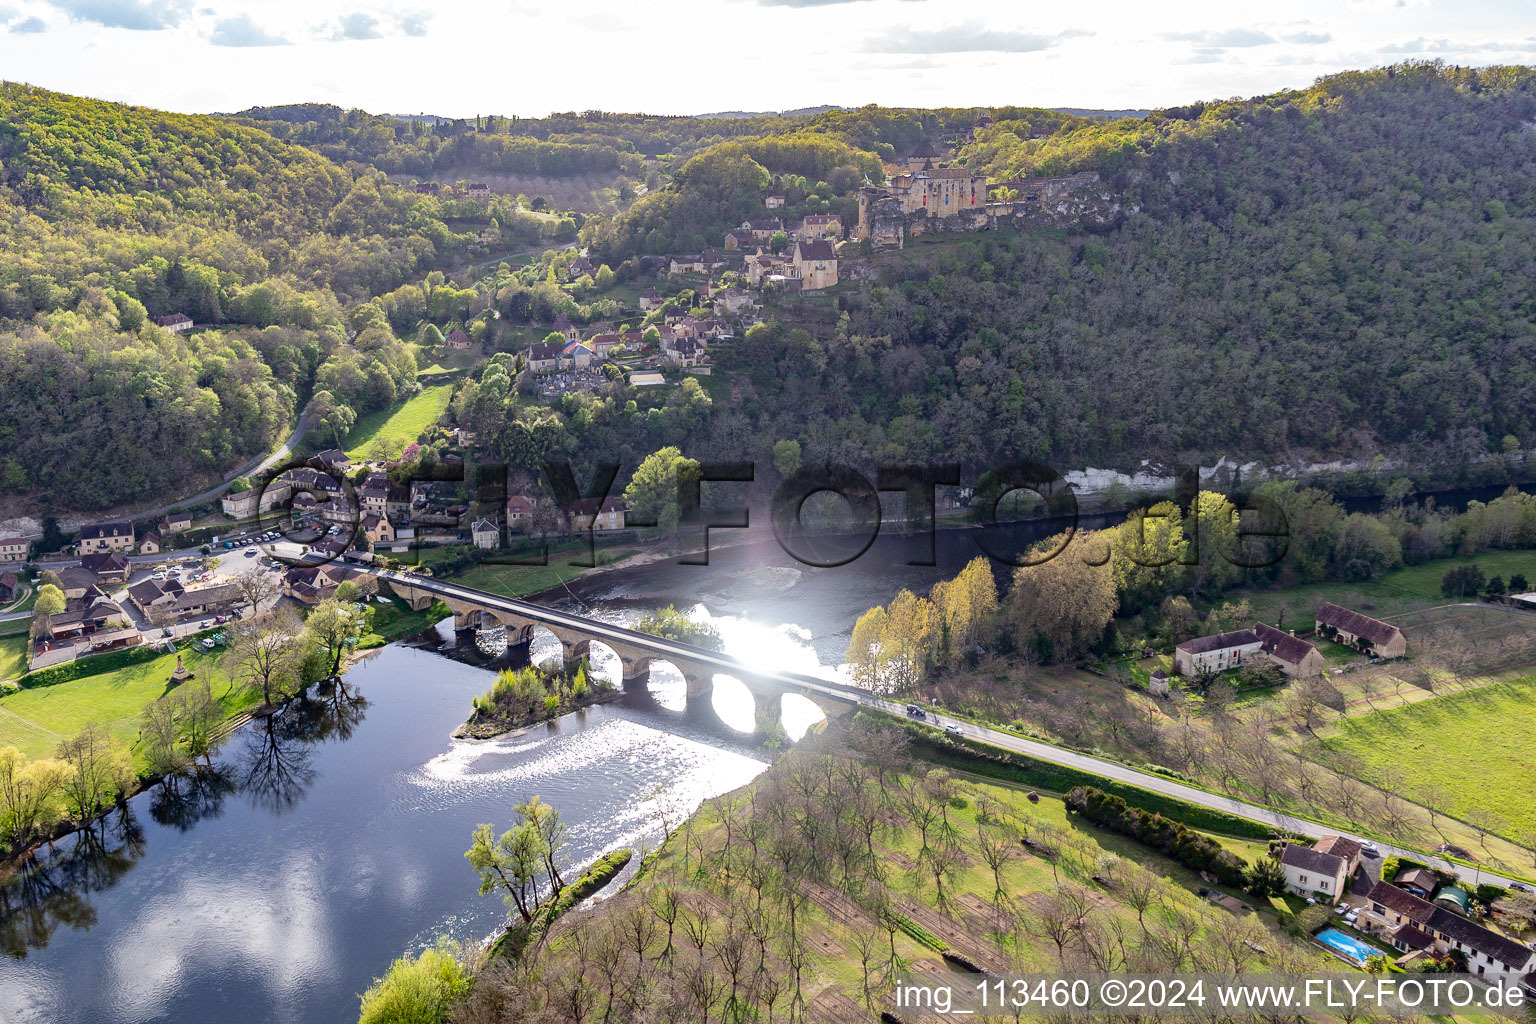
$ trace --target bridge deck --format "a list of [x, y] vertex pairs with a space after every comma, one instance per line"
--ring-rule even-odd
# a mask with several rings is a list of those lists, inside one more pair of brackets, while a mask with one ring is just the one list
[[781, 690], [795, 692], [808, 691], [816, 695], [857, 704], [870, 696], [868, 691], [817, 677], [758, 668], [725, 654], [519, 600], [504, 597], [431, 577], [377, 570], [365, 570], [384, 580], [445, 598], [483, 606], [493, 611], [504, 611], [544, 625], [579, 632], [594, 640], [616, 642], [631, 648], [638, 648], [661, 660], [686, 662], [737, 678], [750, 687], [763, 682]]

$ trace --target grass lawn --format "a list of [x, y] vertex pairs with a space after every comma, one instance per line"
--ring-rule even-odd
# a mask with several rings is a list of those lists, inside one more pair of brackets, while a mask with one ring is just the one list
[[1528, 578], [1536, 578], [1536, 551], [1499, 551], [1468, 558], [1441, 559], [1387, 573], [1378, 581], [1367, 583], [1318, 583], [1271, 591], [1246, 592], [1230, 596], [1248, 597], [1256, 617], [1274, 624], [1283, 615], [1286, 628], [1311, 628], [1314, 610], [1327, 600], [1383, 619], [1395, 613], [1447, 602], [1440, 590], [1441, 580], [1449, 570], [1460, 564], [1476, 563], [1488, 577], [1501, 576], [1507, 581], [1514, 573], [1522, 573]]
[[0, 636], [0, 681], [17, 679], [27, 671], [27, 662], [28, 636], [24, 633]]
[[[172, 690], [167, 681], [177, 662], [175, 655], [165, 654], [150, 661], [47, 686], [28, 687], [0, 699], [0, 746], [15, 745], [30, 759], [51, 756], [59, 741], [77, 733], [92, 722], [104, 726], [115, 739], [132, 744], [144, 706]], [[184, 665], [198, 677], [209, 679], [214, 697], [221, 701], [227, 714], [234, 715], [254, 705], [255, 697], [232, 686], [232, 681], [223, 664], [225, 651], [206, 654], [189, 649], [183, 652]]]
[[[589, 571], [586, 567], [568, 564], [573, 557], [585, 558], [585, 551], [557, 552], [552, 551], [549, 556], [549, 565], [478, 565], [455, 577], [455, 582], [506, 597], [523, 597], [563, 584]], [[634, 553], [634, 549], [607, 549], [599, 548], [596, 553], [596, 560], [599, 566], [619, 561]]]
[[373, 603], [369, 606], [373, 612], [371, 634], [381, 639], [373, 642], [370, 646], [382, 646], [382, 643], [406, 638], [425, 631], [437, 621], [452, 613], [443, 608], [430, 608], [420, 611], [414, 611], [402, 600], [391, 597], [386, 604]]
[[452, 394], [452, 385], [444, 384], [425, 387], [415, 396], [388, 409], [375, 411], [360, 418], [345, 439], [345, 449], [349, 457], [355, 460], [368, 457], [376, 441], [382, 440], [388, 448], [391, 458], [395, 457], [425, 429], [437, 421], [447, 406]]
[[1412, 799], [1432, 784], [1446, 793], [1444, 812], [1467, 821], [1486, 817], [1498, 833], [1513, 839], [1536, 833], [1536, 796], [1530, 787], [1536, 768], [1536, 676], [1527, 677], [1339, 721], [1320, 742], [1358, 758], [1364, 780], [1383, 786], [1392, 776], [1399, 790]]

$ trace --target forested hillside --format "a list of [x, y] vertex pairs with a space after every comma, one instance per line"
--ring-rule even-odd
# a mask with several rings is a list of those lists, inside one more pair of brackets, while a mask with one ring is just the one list
[[1460, 464], [1509, 442], [1536, 445], [1536, 130], [1536, 77], [1527, 69], [1452, 70], [1429, 64], [1334, 76], [1309, 89], [1252, 100], [1160, 112], [1143, 121], [1097, 122], [1032, 141], [1002, 121], [961, 153], [998, 178], [1096, 168], [1129, 212], [1107, 233], [976, 234], [884, 259], [881, 283], [846, 296], [846, 320], [813, 340], [776, 327], [753, 331], [737, 356], [752, 385], [743, 407], [761, 438], [798, 437], [813, 458], [963, 459], [982, 463], [1005, 455], [1044, 458], [1068, 467], [1181, 455], [1369, 457], [1379, 452]]
[[[622, 455], [630, 464], [664, 444], [694, 456], [767, 460], [776, 441], [798, 440], [808, 461], [960, 459], [976, 467], [1027, 456], [1062, 466], [1133, 465], [1143, 458], [1367, 459], [1381, 453], [1421, 464], [1467, 465], [1486, 453], [1536, 445], [1536, 130], [1536, 77], [1526, 68], [1457, 69], [1415, 64], [1329, 77], [1307, 89], [1247, 100], [1194, 105], [1116, 121], [1028, 108], [903, 111], [872, 107], [807, 115], [711, 120], [586, 112], [531, 121], [489, 117], [445, 127], [308, 105], [246, 112], [322, 151], [291, 145], [236, 119], [171, 115], [8, 86], [0, 96], [1, 364], [9, 396], [0, 413], [0, 485], [83, 507], [171, 491], [183, 476], [216, 470], [270, 444], [314, 392], [341, 425], [414, 389], [414, 358], [394, 333], [457, 323], [492, 350], [521, 347], [511, 333], [565, 312], [584, 325], [619, 316], [613, 281], [649, 283], [637, 255], [696, 251], [759, 210], [768, 190], [786, 195], [785, 219], [834, 210], [851, 222], [858, 188], [924, 139], [975, 134], [954, 157], [998, 180], [1095, 169], [1121, 206], [1120, 220], [1092, 231], [1058, 228], [943, 235], [874, 258], [845, 246], [842, 285], [821, 299], [769, 299], [766, 323], [710, 353], [721, 386], [632, 395], [617, 385], [543, 404], [507, 354], [471, 374], [451, 410], [525, 466], [540, 452]], [[387, 183], [380, 171], [418, 151], [435, 160], [454, 149], [512, 159], [630, 162], [660, 152], [662, 182], [625, 209], [581, 226], [594, 263], [612, 265], [606, 284], [567, 285], [559, 258], [450, 287], [423, 271], [452, 257], [576, 227], [519, 211], [511, 197], [415, 196]], [[178, 311], [223, 329], [187, 338], [145, 326], [146, 318]]]
[[[0, 88], [0, 369], [6, 400], [0, 404], [0, 489], [14, 494], [44, 490], [58, 507], [96, 507], [170, 491], [185, 478], [228, 468], [240, 455], [264, 451], [282, 435], [319, 374], [342, 390], [334, 400], [362, 412], [415, 387], [415, 360], [384, 323], [346, 322], [344, 309], [462, 250], [472, 239], [444, 226], [438, 200], [403, 193], [374, 172], [355, 173], [262, 132], [212, 117], [186, 116], [72, 97], [11, 83]], [[175, 336], [153, 325], [151, 318], [175, 312], [230, 330]]]

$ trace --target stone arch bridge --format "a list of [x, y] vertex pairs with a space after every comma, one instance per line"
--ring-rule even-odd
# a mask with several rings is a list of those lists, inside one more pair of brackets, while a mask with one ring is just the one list
[[415, 610], [426, 610], [434, 600], [440, 600], [453, 612], [456, 629], [483, 628], [499, 625], [505, 627], [511, 644], [531, 641], [535, 627], [545, 628], [559, 640], [567, 663], [588, 654], [591, 644], [597, 641], [610, 647], [622, 662], [623, 688], [646, 688], [652, 663], [669, 662], [685, 677], [689, 702], [710, 697], [715, 675], [727, 675], [741, 681], [755, 697], [773, 698], [786, 693], [799, 693], [822, 705], [856, 704], [869, 695], [861, 689], [818, 678], [757, 667], [721, 653], [486, 592], [426, 576], [374, 570], [374, 574]]

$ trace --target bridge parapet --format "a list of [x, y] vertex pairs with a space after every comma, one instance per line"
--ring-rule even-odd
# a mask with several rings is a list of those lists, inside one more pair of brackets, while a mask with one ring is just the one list
[[535, 628], [547, 629], [560, 643], [566, 663], [589, 654], [595, 642], [610, 648], [622, 662], [622, 678], [625, 689], [646, 688], [652, 664], [661, 660], [673, 666], [685, 678], [689, 699], [705, 699], [712, 694], [716, 674], [738, 679], [755, 697], [776, 700], [786, 692], [804, 693], [819, 704], [859, 701], [858, 690], [826, 680], [805, 680], [770, 669], [757, 671], [730, 658], [663, 639], [636, 634], [615, 626], [427, 577], [401, 577], [395, 574], [382, 574], [393, 592], [415, 609], [423, 610], [439, 599], [453, 612], [456, 628], [465, 629], [498, 625], [507, 628], [509, 643], [522, 644], [532, 641]]

